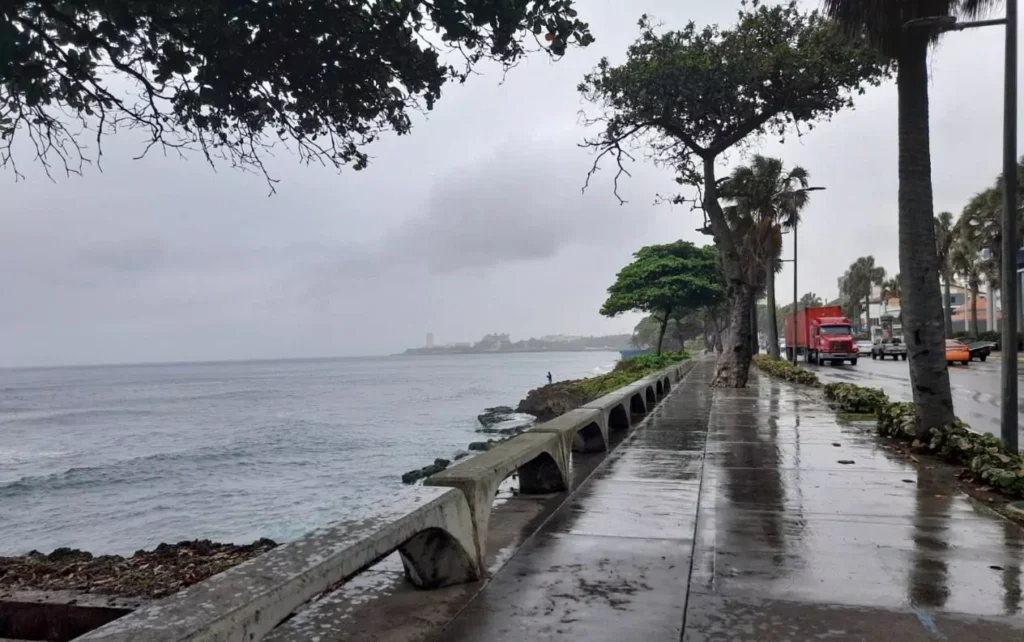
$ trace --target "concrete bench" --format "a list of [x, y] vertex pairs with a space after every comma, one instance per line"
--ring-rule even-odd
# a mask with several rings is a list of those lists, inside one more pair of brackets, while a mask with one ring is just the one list
[[643, 400], [645, 405], [646, 411], [650, 411], [657, 403], [659, 399], [663, 396], [663, 392], [658, 392], [659, 387], [658, 383], [658, 375], [656, 374], [644, 378], [634, 383], [632, 386], [643, 395]]
[[615, 430], [628, 430], [631, 425], [630, 401], [633, 393], [628, 393], [624, 388], [612, 392], [585, 404], [580, 408], [599, 410], [602, 414], [604, 426], [610, 431]]
[[85, 642], [251, 642], [258, 641], [299, 607], [326, 590], [346, 580], [397, 550], [401, 555], [407, 578], [419, 588], [433, 588], [480, 579], [480, 565], [474, 544], [470, 510], [462, 492], [441, 488], [418, 488], [370, 519], [335, 524], [319, 529], [162, 600], [156, 601], [75, 640]]
[[575, 451], [587, 453], [607, 451], [609, 447], [609, 431], [602, 412], [598, 409], [579, 408], [563, 414], [549, 421], [534, 426], [530, 432], [538, 432], [555, 433], [561, 436], [563, 443], [563, 448], [567, 451]]
[[642, 379], [620, 389], [619, 391], [627, 397], [630, 416], [638, 418], [645, 416], [657, 403], [656, 395], [652, 386], [646, 379]]
[[478, 560], [483, 560], [493, 501], [500, 484], [514, 472], [518, 472], [520, 492], [524, 494], [543, 494], [567, 490], [569, 485], [570, 456], [558, 433], [529, 431], [502, 443], [490, 450], [456, 464], [426, 479], [424, 485], [457, 488], [463, 492], [468, 502], [473, 521]]

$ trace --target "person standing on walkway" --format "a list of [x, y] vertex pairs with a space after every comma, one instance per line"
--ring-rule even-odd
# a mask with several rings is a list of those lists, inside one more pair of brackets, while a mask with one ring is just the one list
[[547, 378], [549, 385], [552, 384], [553, 380], [553, 378], [551, 373], [550, 370], [547, 374]]

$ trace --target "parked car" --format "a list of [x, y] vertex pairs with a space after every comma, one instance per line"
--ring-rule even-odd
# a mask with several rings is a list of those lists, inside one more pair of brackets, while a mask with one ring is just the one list
[[987, 341], [975, 341], [966, 343], [971, 359], [977, 359], [984, 362], [996, 347], [995, 343]]
[[872, 359], [884, 359], [888, 357], [895, 359], [907, 360], [907, 351], [906, 346], [900, 337], [892, 337], [876, 340], [871, 349], [871, 355]]
[[857, 350], [860, 354], [865, 354], [870, 353], [873, 347], [872, 341], [868, 340], [860, 340], [855, 342], [855, 346]]

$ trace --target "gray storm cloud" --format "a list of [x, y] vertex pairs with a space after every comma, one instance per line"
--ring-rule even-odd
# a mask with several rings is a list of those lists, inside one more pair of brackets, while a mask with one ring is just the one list
[[[616, 64], [637, 34], [636, 19], [646, 11], [670, 27], [732, 20], [739, 1], [593, 0], [579, 6], [598, 42], [555, 63], [531, 57], [506, 76], [489, 72], [448, 88], [434, 111], [417, 122], [410, 136], [387, 137], [371, 148], [372, 163], [365, 172], [334, 172], [302, 165], [284, 152], [267, 161], [280, 184], [271, 199], [261, 178], [206, 166], [200, 159], [153, 156], [137, 162], [138, 144], [129, 131], [107, 141], [103, 171], [51, 182], [22, 163], [27, 181], [7, 176], [0, 191], [0, 366], [390, 353], [419, 343], [427, 330], [446, 340], [469, 340], [496, 329], [521, 337], [551, 333], [593, 334], [629, 330], [637, 318], [604, 319], [597, 313], [611, 279], [639, 246], [684, 238], [701, 243], [698, 212], [652, 205], [656, 194], [676, 190], [671, 174], [638, 161], [622, 183], [625, 207], [612, 196], [612, 167], [607, 165], [584, 195], [579, 191], [593, 158], [577, 147], [585, 132], [577, 120], [582, 104], [575, 85], [606, 54]], [[814, 183], [829, 188], [815, 194], [800, 230], [800, 289], [834, 297], [836, 277], [858, 256], [870, 253], [891, 272], [896, 272], [896, 95], [891, 84], [858, 98], [856, 107], [800, 138], [761, 142], [755, 149], [807, 167]], [[931, 56], [931, 98], [935, 207], [955, 211], [999, 173], [1001, 40], [986, 33], [948, 34]], [[792, 275], [788, 264], [779, 278], [780, 298], [785, 301]]]

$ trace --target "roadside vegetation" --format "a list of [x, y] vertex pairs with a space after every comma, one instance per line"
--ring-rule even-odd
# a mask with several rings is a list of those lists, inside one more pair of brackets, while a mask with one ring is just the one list
[[802, 367], [783, 360], [776, 360], [767, 355], [755, 355], [753, 358], [753, 364], [766, 373], [779, 378], [795, 383], [815, 387], [820, 386], [820, 382], [816, 374]]
[[897, 439], [907, 443], [911, 449], [930, 453], [954, 465], [962, 466], [964, 470], [961, 477], [969, 481], [989, 486], [1014, 497], [1024, 497], [1024, 459], [1020, 454], [1006, 451], [997, 437], [972, 431], [966, 423], [958, 419], [943, 427], [931, 427], [923, 437], [918, 434], [916, 410], [914, 403], [892, 402], [881, 389], [867, 388], [845, 383], [825, 385], [824, 393], [836, 410], [847, 413], [874, 414], [878, 433], [882, 436]]
[[580, 391], [587, 401], [595, 399], [668, 367], [672, 365], [689, 359], [690, 355], [686, 352], [674, 352], [657, 355], [644, 355], [623, 359], [617, 362], [612, 371], [606, 374], [585, 379], [574, 382], [576, 388]]
[[684, 312], [719, 304], [724, 297], [725, 289], [716, 252], [713, 247], [698, 247], [689, 242], [679, 241], [671, 244], [646, 246], [637, 251], [632, 262], [619, 271], [616, 280], [608, 289], [609, 296], [599, 312], [605, 316], [614, 317], [627, 311], [641, 311], [650, 314], [657, 324], [657, 338], [654, 344], [656, 354], [661, 354], [666, 332], [671, 321], [680, 319]]

